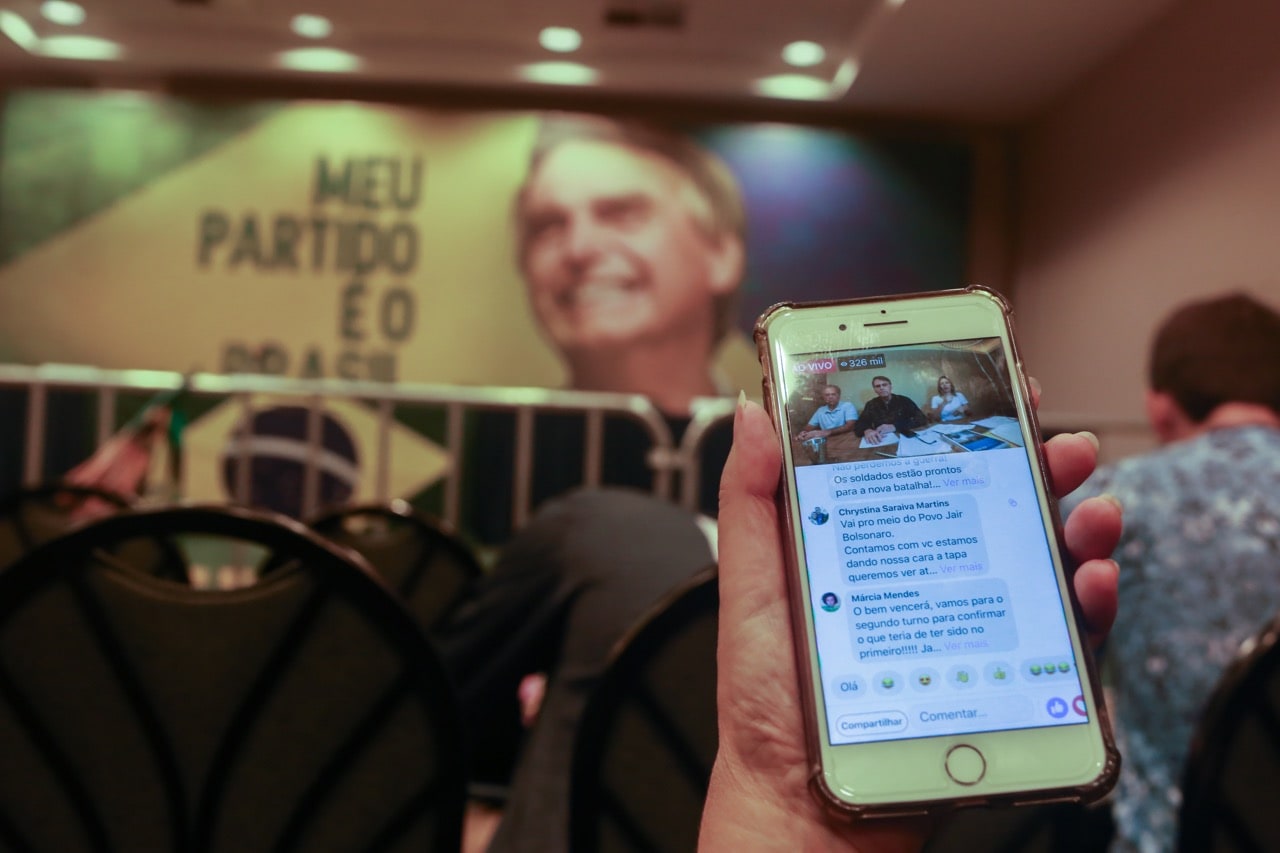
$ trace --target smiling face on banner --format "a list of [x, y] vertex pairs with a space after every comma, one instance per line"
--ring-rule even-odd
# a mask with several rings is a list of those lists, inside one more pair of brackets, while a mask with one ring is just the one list
[[715, 298], [739, 286], [740, 249], [730, 237], [711, 232], [706, 204], [685, 174], [658, 155], [632, 147], [596, 141], [566, 142], [549, 153], [537, 166], [523, 196], [518, 215], [524, 231], [522, 265], [535, 313], [554, 346], [569, 355], [675, 339], [691, 339], [693, 349], [710, 353], [715, 324]]

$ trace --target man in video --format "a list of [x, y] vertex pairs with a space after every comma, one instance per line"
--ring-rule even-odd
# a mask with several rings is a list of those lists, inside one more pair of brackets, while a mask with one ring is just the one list
[[818, 408], [808, 422], [808, 426], [813, 428], [800, 431], [797, 435], [802, 441], [814, 438], [827, 438], [834, 435], [851, 431], [858, 417], [856, 407], [850, 402], [841, 399], [841, 389], [834, 385], [826, 385], [823, 390], [823, 398], [825, 405]]
[[916, 404], [908, 398], [892, 392], [892, 382], [887, 376], [879, 375], [872, 378], [872, 386], [876, 396], [866, 403], [860, 416], [853, 426], [853, 432], [870, 445], [880, 444], [895, 433], [906, 436], [913, 435], [915, 429], [924, 427], [927, 423], [926, 417]]

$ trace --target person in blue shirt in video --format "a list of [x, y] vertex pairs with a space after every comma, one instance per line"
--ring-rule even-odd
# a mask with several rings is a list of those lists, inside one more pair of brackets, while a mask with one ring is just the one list
[[826, 438], [832, 435], [851, 431], [859, 415], [853, 403], [841, 399], [841, 389], [834, 385], [826, 385], [823, 390], [823, 397], [825, 404], [816, 410], [808, 422], [809, 429], [800, 431], [797, 436], [803, 441], [815, 438]]

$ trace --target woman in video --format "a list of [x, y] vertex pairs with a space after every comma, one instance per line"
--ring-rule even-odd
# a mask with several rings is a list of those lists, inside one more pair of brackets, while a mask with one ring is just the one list
[[938, 378], [937, 385], [937, 394], [933, 396], [925, 412], [932, 418], [943, 423], [960, 421], [970, 416], [969, 404], [967, 398], [963, 394], [956, 390], [951, 380], [947, 376], [943, 375]]

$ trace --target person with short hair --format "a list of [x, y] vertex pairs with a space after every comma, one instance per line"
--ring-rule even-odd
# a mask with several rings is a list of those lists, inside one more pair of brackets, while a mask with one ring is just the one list
[[826, 442], [828, 437], [852, 431], [858, 415], [856, 408], [851, 402], [841, 400], [841, 389], [837, 385], [829, 384], [823, 387], [824, 405], [817, 408], [808, 422], [808, 428], [798, 432], [797, 436], [815, 455], [815, 461], [819, 464], [824, 464], [829, 461]]
[[852, 430], [859, 414], [853, 403], [841, 399], [841, 389], [837, 385], [827, 384], [823, 390], [824, 405], [817, 408], [807, 423], [812, 429], [801, 430], [796, 436], [802, 441], [814, 438], [825, 438]]
[[1280, 553], [1280, 313], [1245, 294], [1231, 294], [1184, 304], [1160, 325], [1150, 351], [1146, 411], [1161, 448], [1099, 469], [1063, 507], [1068, 512], [1089, 495], [1116, 495], [1126, 507], [1125, 529], [1114, 555], [1121, 568], [1120, 592], [1127, 613], [1112, 632], [1107, 653], [1114, 675], [1114, 714], [1124, 760], [1113, 806], [1118, 835], [1113, 850], [1168, 851], [1176, 844], [1181, 779], [1190, 740], [1209, 694], [1243, 642], [1280, 609], [1280, 574], [1275, 554]]
[[864, 405], [862, 413], [853, 427], [853, 432], [870, 445], [880, 444], [894, 433], [908, 435], [913, 430], [927, 425], [926, 416], [910, 398], [892, 393], [892, 382], [887, 376], [877, 375], [872, 378], [872, 387], [876, 395]]
[[[724, 394], [713, 373], [713, 355], [733, 326], [745, 264], [746, 207], [734, 175], [714, 152], [674, 129], [642, 121], [573, 113], [548, 113], [541, 116], [527, 174], [512, 204], [518, 263], [535, 320], [568, 369], [570, 389], [644, 395], [660, 412], [674, 444], [679, 446], [690, 426], [694, 399]], [[505, 412], [479, 414], [465, 466], [481, 474], [463, 485], [466, 525], [485, 544], [499, 544], [510, 535], [514, 489], [507, 487], [514, 464], [516, 419]], [[589, 443], [583, 416], [543, 412], [535, 418], [531, 502], [533, 507], [584, 482], [583, 445]], [[650, 490], [654, 487], [654, 440], [643, 424], [629, 416], [604, 417], [600, 483]], [[729, 445], [727, 425], [716, 424], [701, 435], [697, 507], [714, 517], [720, 475]]]
[[686, 136], [648, 123], [584, 115], [550, 115], [543, 120], [525, 181], [519, 191], [515, 208], [519, 267], [526, 281], [529, 299], [541, 329], [567, 363], [571, 388], [644, 394], [667, 414], [688, 416], [692, 398], [721, 394], [710, 371], [714, 351], [731, 326], [745, 263], [745, 213], [740, 191], [729, 168], [713, 153]]

